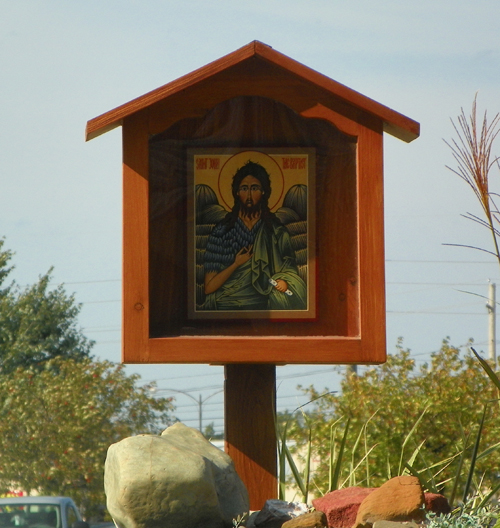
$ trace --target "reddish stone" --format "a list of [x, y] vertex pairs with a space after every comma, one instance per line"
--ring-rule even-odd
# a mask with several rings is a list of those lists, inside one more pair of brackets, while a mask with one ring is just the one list
[[354, 524], [360, 503], [376, 488], [351, 487], [327, 493], [324, 497], [313, 500], [313, 507], [317, 510], [325, 513], [329, 527], [340, 528], [351, 528]]
[[437, 514], [446, 514], [451, 512], [451, 508], [449, 504], [447, 499], [441, 494], [429, 493], [425, 493], [425, 506], [426, 510], [431, 511]]
[[[313, 505], [317, 510], [325, 513], [327, 518], [329, 527], [338, 528], [350, 528], [354, 525], [360, 504], [366, 496], [378, 488], [371, 488], [351, 487], [328, 493], [323, 497], [313, 500]], [[426, 510], [441, 514], [449, 513], [451, 509], [447, 500], [443, 495], [431, 493], [424, 493]]]
[[368, 528], [376, 521], [382, 520], [395, 521], [415, 521], [420, 522], [423, 518], [424, 494], [418, 478], [406, 475], [392, 478], [371, 493], [364, 499], [359, 508], [353, 528]]

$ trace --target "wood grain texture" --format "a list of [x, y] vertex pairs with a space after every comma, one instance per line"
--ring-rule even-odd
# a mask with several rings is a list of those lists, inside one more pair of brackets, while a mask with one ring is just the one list
[[251, 510], [260, 510], [268, 499], [277, 498], [277, 452], [275, 426], [276, 390], [275, 392], [276, 374], [274, 365], [240, 365], [230, 364], [225, 366], [225, 450], [233, 460], [237, 472], [245, 484], [249, 493]]
[[[312, 336], [308, 337], [295, 337], [291, 335], [282, 336], [244, 336], [240, 337], [226, 336], [212, 336], [155, 338], [149, 340], [149, 363], [207, 363], [211, 364], [244, 363], [270, 363], [278, 365], [295, 364], [322, 364], [377, 363], [385, 360], [377, 358], [372, 359], [363, 347], [364, 343], [361, 338]], [[125, 361], [131, 363], [138, 363], [132, 359]]]
[[[346, 311], [347, 284], [357, 283], [358, 265], [357, 261], [356, 164], [356, 140], [341, 133], [324, 119], [311, 119], [301, 117], [287, 107], [267, 98], [241, 97], [217, 105], [204, 118], [183, 120], [150, 141], [151, 162], [150, 193], [154, 211], [151, 215], [150, 230], [150, 278], [156, 289], [151, 294], [151, 337], [175, 337], [181, 335], [254, 335], [317, 335], [355, 336], [360, 334], [355, 324], [349, 334], [349, 319], [359, 318], [356, 308], [350, 315]], [[243, 145], [249, 149], [277, 145], [281, 147], [313, 147], [316, 153], [316, 207], [309, 212], [317, 221], [317, 237], [310, 242], [316, 246], [311, 253], [319, 252], [317, 260], [311, 260], [309, 264], [318, 270], [318, 317], [299, 325], [291, 321], [226, 320], [224, 324], [207, 321], [190, 322], [186, 318], [186, 260], [187, 223], [194, 220], [186, 212], [186, 198], [188, 193], [185, 164], [187, 148], [208, 148], [212, 146], [239, 147]], [[166, 269], [175, 271], [172, 275], [164, 273]]]
[[375, 124], [372, 128], [365, 128], [360, 129], [358, 159], [359, 159], [358, 182], [358, 208], [359, 258], [362, 265], [359, 278], [360, 298], [360, 325], [362, 332], [364, 353], [375, 360], [385, 361], [386, 349], [385, 276], [384, 223], [383, 164], [383, 140], [382, 127], [377, 133]]
[[[151, 117], [146, 111], [127, 121], [124, 129], [125, 149], [131, 148], [124, 169], [124, 209], [126, 214], [124, 233], [124, 361], [132, 363], [311, 363], [377, 363], [385, 360], [385, 316], [382, 172], [382, 123], [361, 114], [353, 123], [341, 112], [320, 104], [310, 105], [302, 117], [270, 99], [244, 97], [225, 101], [200, 118], [183, 119], [152, 139], [147, 148], [145, 142], [151, 127]], [[304, 322], [251, 320], [229, 321], [187, 321], [187, 297], [186, 252], [188, 218], [186, 204], [187, 191], [185, 149], [191, 146], [211, 147], [220, 145], [253, 148], [271, 145], [313, 147], [317, 150], [316, 201], [317, 237], [315, 252], [318, 283], [316, 320]], [[156, 167], [155, 149], [167, 164], [167, 172]], [[144, 254], [150, 260], [146, 272]], [[145, 308], [138, 313], [136, 307], [143, 304]], [[176, 120], [168, 113], [168, 122]], [[343, 135], [338, 128], [351, 135]], [[149, 316], [149, 327], [144, 321]]]
[[149, 172], [148, 161], [148, 128], [147, 115], [143, 113], [136, 113], [124, 122], [123, 132], [123, 274], [122, 291], [123, 295], [122, 308], [122, 361], [148, 362], [149, 317], [148, 266], [148, 245], [149, 191], [148, 176]]
[[413, 120], [381, 104], [274, 50], [269, 46], [258, 41], [254, 41], [239, 49], [182, 77], [88, 121], [86, 128], [86, 140], [92, 139], [122, 124], [123, 120], [134, 113], [153, 106], [216, 76], [223, 72], [229, 72], [236, 67], [243, 65], [254, 58], [258, 58], [279, 69], [290, 73], [300, 82], [305, 82], [309, 85], [310, 89], [314, 86], [341, 100], [365, 113], [371, 114], [384, 122], [385, 131], [407, 142], [411, 141], [419, 136], [419, 124]]

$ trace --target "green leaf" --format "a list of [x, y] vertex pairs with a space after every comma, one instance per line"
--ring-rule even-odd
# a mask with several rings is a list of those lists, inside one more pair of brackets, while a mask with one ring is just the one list
[[422, 412], [410, 431], [406, 436], [403, 442], [400, 455], [400, 460], [398, 472], [398, 475], [400, 475], [402, 471], [403, 463], [404, 451], [407, 444], [414, 433], [417, 429], [424, 416], [431, 405], [427, 405]]
[[470, 347], [470, 348], [491, 380], [500, 391], [500, 380], [490, 366], [476, 351], [473, 347]]
[[299, 470], [296, 465], [295, 461], [286, 444], [284, 444], [283, 447], [287, 460], [293, 475], [294, 479], [300, 490], [303, 496], [307, 496], [307, 490]]
[[474, 474], [475, 465], [476, 463], [479, 446], [480, 441], [485, 419], [487, 408], [487, 404], [485, 404], [483, 413], [479, 427], [476, 437], [471, 458], [470, 466], [466, 483], [464, 490], [462, 499], [465, 504], [467, 499]]
[[343, 457], [345, 449], [350, 422], [350, 418], [348, 418], [346, 423], [343, 437], [340, 446], [339, 451], [336, 462], [332, 482], [332, 488], [328, 491], [332, 491], [338, 489], [338, 485], [341, 471], [342, 467]]

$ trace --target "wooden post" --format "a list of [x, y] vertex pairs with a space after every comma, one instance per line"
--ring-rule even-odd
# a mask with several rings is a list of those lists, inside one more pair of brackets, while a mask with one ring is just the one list
[[276, 376], [275, 365], [259, 364], [230, 364], [225, 366], [225, 450], [232, 457], [237, 472], [242, 479], [249, 493], [251, 510], [261, 510], [266, 500], [277, 498], [277, 450], [275, 428], [276, 388]]

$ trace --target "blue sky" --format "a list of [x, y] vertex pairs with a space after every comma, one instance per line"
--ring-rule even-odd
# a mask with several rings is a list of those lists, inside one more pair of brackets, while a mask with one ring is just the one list
[[[183, 1], [88, 0], [81, 2], [62, 0], [0, 0], [0, 235], [6, 236], [6, 246], [16, 252], [14, 278], [21, 284], [29, 284], [54, 265], [54, 284], [64, 283], [83, 305], [80, 321], [86, 335], [96, 340], [95, 354], [102, 359], [120, 361], [121, 235], [121, 132], [119, 128], [85, 144], [84, 131], [86, 121], [216, 59], [256, 39], [314, 69], [420, 122], [422, 136], [410, 144], [385, 136], [385, 195], [388, 352], [392, 351], [399, 335], [421, 363], [448, 335], [454, 345], [464, 345], [470, 336], [486, 352], [487, 318], [484, 299], [458, 290], [487, 295], [487, 279], [499, 282], [498, 265], [486, 255], [475, 251], [442, 245], [448, 242], [490, 246], [486, 231], [459, 216], [467, 211], [480, 212], [470, 189], [444, 166], [454, 162], [443, 140], [454, 136], [450, 118], [458, 115], [462, 106], [468, 112], [477, 90], [480, 111], [487, 109], [491, 117], [500, 110], [500, 38], [498, 34], [500, 4], [497, 0], [457, 1], [442, 0], [400, 1], [281, 0]], [[194, 398], [210, 396], [222, 386], [222, 368], [205, 366], [130, 366], [126, 370], [140, 373], [145, 381], [158, 380], [159, 394], [170, 394], [166, 389], [189, 391]], [[292, 409], [304, 400], [295, 388], [297, 384], [338, 389], [338, 378], [331, 367], [310, 365], [278, 368], [279, 407]], [[204, 406], [204, 421], [222, 427], [222, 394], [215, 395]], [[178, 415], [189, 425], [197, 424], [197, 411], [190, 398], [177, 394]]]

